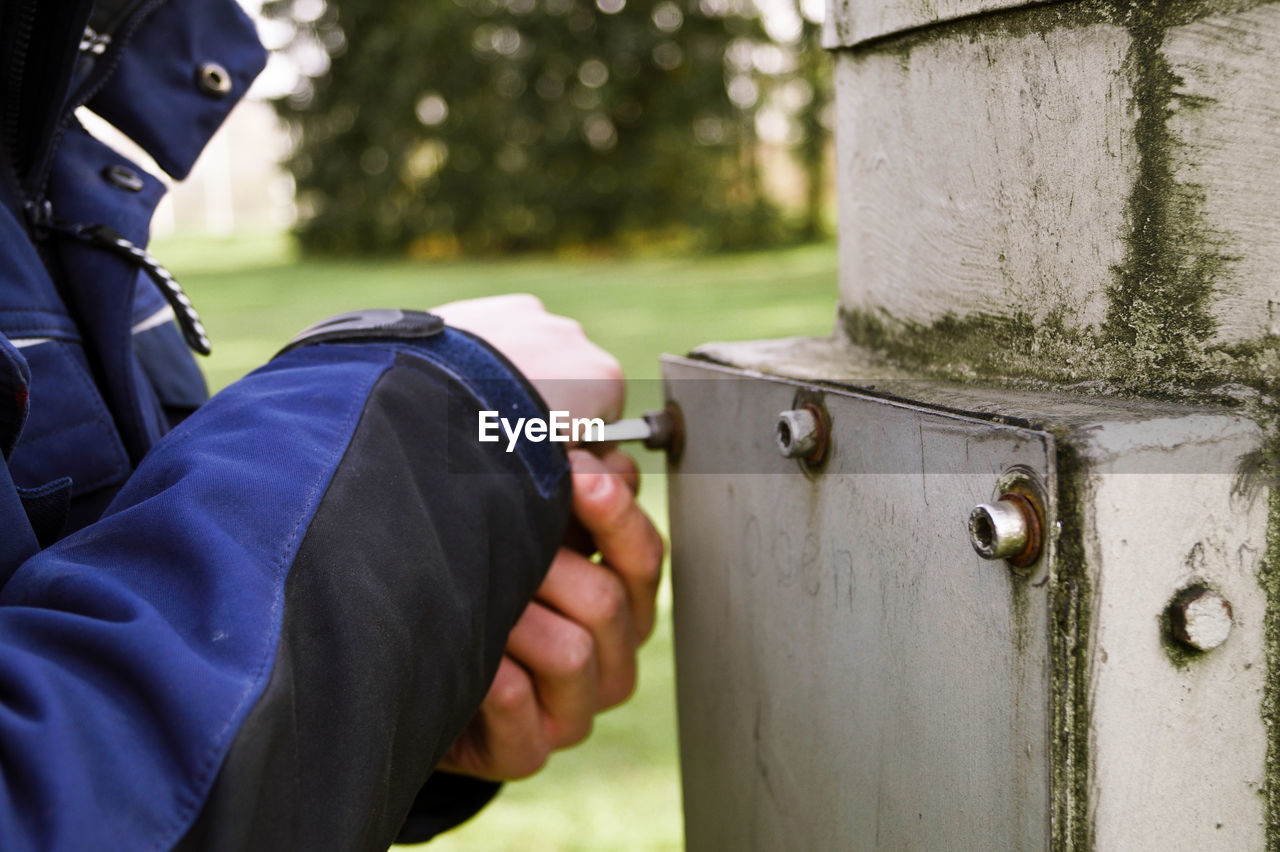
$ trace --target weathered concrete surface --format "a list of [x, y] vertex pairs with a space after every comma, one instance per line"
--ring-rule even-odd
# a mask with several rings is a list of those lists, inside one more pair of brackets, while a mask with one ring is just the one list
[[1025, 0], [829, 0], [823, 31], [823, 45], [828, 48], [852, 47], [868, 40], [926, 25], [1001, 9], [1027, 5]]
[[[1280, 138], [1280, 5], [1240, 3], [1069, 3], [980, 15], [839, 51], [836, 55], [842, 306], [849, 335], [866, 344], [868, 323], [889, 336], [956, 318], [1001, 317], [1019, 322], [1042, 345], [1024, 369], [1057, 371], [1072, 350], [1086, 350], [1067, 372], [1077, 380], [1144, 374], [1149, 382], [1185, 383], [1258, 373], [1256, 353], [1280, 327], [1275, 271], [1280, 263], [1280, 170], [1274, 167], [1276, 138]], [[1001, 372], [981, 354], [960, 351], [955, 357], [978, 373]], [[851, 0], [840, 7], [847, 18], [875, 6]]]
[[[828, 383], [970, 413], [1001, 422], [1038, 428], [1042, 424], [1087, 431], [1090, 423], [1137, 424], [1158, 423], [1161, 428], [1148, 436], [1148, 441], [1161, 441], [1163, 446], [1197, 441], [1203, 428], [1210, 437], [1219, 435], [1215, 423], [1238, 422], [1255, 431], [1259, 428], [1250, 418], [1226, 410], [1163, 400], [1142, 400], [1094, 394], [1083, 395], [1053, 388], [1048, 382], [1033, 390], [1003, 386], [993, 382], [966, 384], [945, 381], [885, 363], [878, 354], [850, 342], [839, 333], [823, 338], [783, 338], [774, 340], [706, 343], [695, 348], [692, 356], [750, 372], [824, 384]], [[1163, 459], [1161, 472], [1234, 472], [1236, 464], [1211, 461], [1221, 455], [1216, 449], [1209, 458], [1185, 455], [1179, 457], [1197, 461], [1171, 470], [1168, 456]], [[1230, 421], [1221, 421], [1216, 414], [1232, 414]], [[1215, 414], [1208, 421], [1200, 418], [1207, 411]]]
[[1176, 145], [1174, 179], [1183, 186], [1198, 187], [1203, 194], [1200, 213], [1205, 239], [1228, 257], [1215, 283], [1210, 309], [1217, 323], [1217, 340], [1234, 342], [1280, 333], [1280, 275], [1280, 163], [1278, 157], [1280, 134], [1280, 5], [1269, 5], [1231, 15], [1218, 15], [1169, 30], [1162, 51], [1178, 79], [1168, 128]]
[[1122, 69], [1130, 46], [1129, 34], [1121, 27], [1099, 24], [1078, 29], [937, 39], [915, 47], [905, 57], [893, 51], [837, 54], [838, 170], [840, 185], [841, 304], [896, 319], [928, 323], [949, 312], [1041, 315], [1063, 307], [1081, 322], [1097, 325], [1106, 317], [1105, 290], [1126, 253], [1124, 200], [1132, 180], [1136, 153], [1126, 139], [1132, 134], [1131, 91]]
[[[1104, 426], [1089, 435], [1085, 454], [1098, 453], [1084, 477], [1084, 533], [1093, 588], [1090, 646], [1090, 809], [1096, 850], [1263, 850], [1266, 846], [1265, 776], [1268, 733], [1261, 714], [1267, 674], [1264, 622], [1268, 600], [1257, 579], [1266, 544], [1267, 509], [1265, 492], [1238, 493], [1236, 477], [1231, 474], [1112, 473], [1112, 465], [1163, 467], [1169, 455], [1195, 450], [1222, 453], [1229, 463], [1259, 446], [1258, 430], [1220, 423], [1217, 436], [1200, 424], [1188, 424], [1191, 442], [1146, 450], [1119, 430]], [[1204, 655], [1171, 661], [1181, 651], [1159, 627], [1159, 617], [1179, 591], [1196, 583], [1212, 586], [1230, 602], [1234, 621], [1228, 641]], [[1145, 427], [1138, 441], [1145, 444], [1150, 435]]]

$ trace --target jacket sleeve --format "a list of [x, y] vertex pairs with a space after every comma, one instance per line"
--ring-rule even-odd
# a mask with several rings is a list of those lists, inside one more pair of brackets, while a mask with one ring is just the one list
[[492, 795], [493, 786], [441, 775], [427, 778], [485, 695], [511, 627], [541, 581], [567, 522], [569, 486], [564, 452], [558, 445], [524, 443], [510, 454], [504, 444], [477, 442], [477, 410], [492, 409], [512, 418], [545, 412], [536, 393], [492, 350], [468, 335], [450, 329], [419, 340], [334, 341], [293, 349], [216, 396], [152, 448], [101, 520], [22, 563], [0, 594], [0, 848], [229, 849], [386, 849], [412, 809], [419, 838], [466, 817]]

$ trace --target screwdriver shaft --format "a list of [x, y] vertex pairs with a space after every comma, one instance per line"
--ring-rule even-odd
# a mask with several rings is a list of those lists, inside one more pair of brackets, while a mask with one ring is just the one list
[[[650, 438], [653, 432], [649, 422], [642, 418], [629, 418], [616, 421], [605, 425], [599, 434], [599, 441], [604, 442], [610, 442], [644, 441]], [[590, 436], [592, 430], [587, 430]]]
[[584, 442], [609, 443], [642, 441], [647, 449], [673, 451], [677, 459], [683, 447], [683, 424], [677, 410], [672, 403], [666, 409], [647, 411], [642, 417], [619, 420], [605, 425], [597, 437], [589, 430]]

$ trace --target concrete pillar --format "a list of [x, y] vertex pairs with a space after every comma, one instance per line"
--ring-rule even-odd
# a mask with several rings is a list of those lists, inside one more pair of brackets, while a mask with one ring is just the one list
[[[672, 464], [671, 497], [679, 696], [687, 830], [691, 849], [1280, 849], [1280, 574], [1280, 510], [1273, 495], [1280, 251], [1280, 4], [1220, 1], [1027, 3], [1008, 0], [835, 0], [825, 34], [836, 60], [841, 277], [838, 321], [831, 338], [703, 345], [689, 358], [667, 358], [668, 394], [685, 415], [684, 451]], [[1013, 560], [982, 558], [983, 506], [1020, 506], [1024, 495], [1043, 543]], [[780, 411], [806, 408], [822, 415], [822, 459], [784, 458], [774, 430]]]

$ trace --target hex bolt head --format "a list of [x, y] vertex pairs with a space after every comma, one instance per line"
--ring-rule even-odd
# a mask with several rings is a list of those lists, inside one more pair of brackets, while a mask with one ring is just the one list
[[785, 458], [807, 458], [813, 455], [820, 445], [820, 436], [821, 425], [818, 416], [808, 407], [780, 412], [775, 429], [778, 449]]
[[1217, 648], [1227, 640], [1232, 627], [1232, 608], [1229, 602], [1211, 589], [1194, 587], [1178, 594], [1169, 610], [1170, 626], [1175, 637], [1194, 650], [1205, 652]]
[[970, 512], [968, 525], [971, 544], [980, 557], [988, 560], [1011, 559], [1022, 553], [1026, 548], [1030, 535], [1030, 524], [1022, 506], [1010, 499], [1003, 498], [994, 502], [981, 504]]

